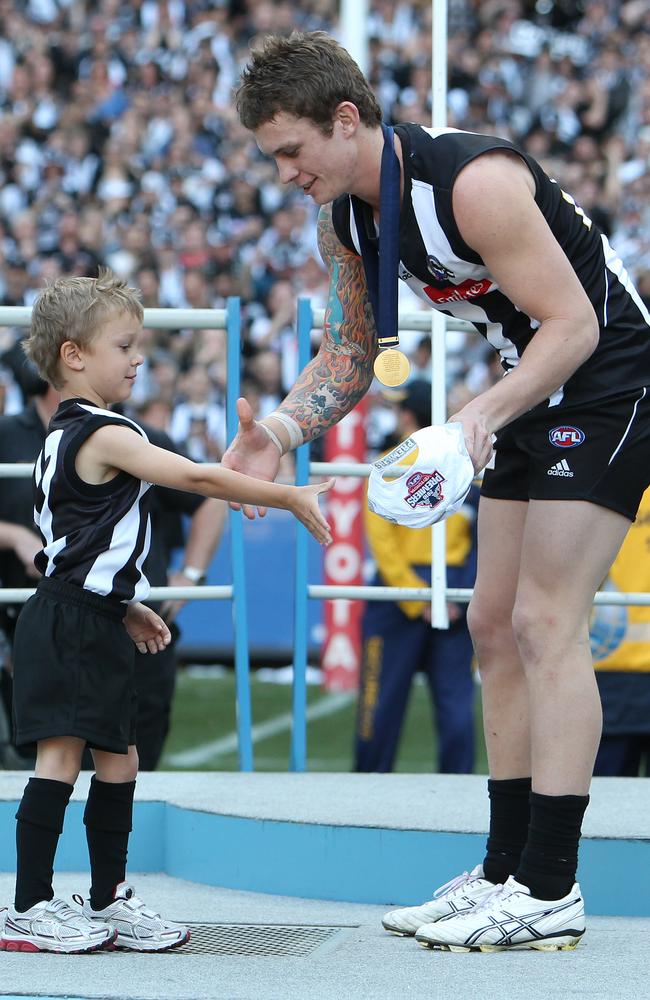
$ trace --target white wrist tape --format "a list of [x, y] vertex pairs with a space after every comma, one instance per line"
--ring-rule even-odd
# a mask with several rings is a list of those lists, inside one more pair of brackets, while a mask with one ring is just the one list
[[287, 415], [277, 411], [274, 411], [267, 417], [275, 419], [282, 423], [285, 427], [289, 435], [290, 446], [292, 450], [299, 447], [304, 443], [304, 438], [303, 431], [294, 419]]
[[272, 429], [262, 422], [258, 425], [261, 426], [266, 433], [270, 439], [276, 446], [279, 450], [280, 456], [284, 456], [284, 449], [280, 440], [276, 434], [274, 433]]

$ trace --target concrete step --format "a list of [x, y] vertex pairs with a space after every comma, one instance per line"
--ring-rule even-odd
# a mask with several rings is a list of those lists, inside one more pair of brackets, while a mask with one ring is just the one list
[[[384, 906], [416, 904], [453, 875], [474, 866], [483, 856], [488, 817], [485, 776], [465, 775], [384, 775], [203, 772], [199, 773], [159, 772], [138, 777], [134, 830], [129, 855], [132, 870], [158, 872], [206, 885], [287, 896], [376, 904]], [[650, 916], [650, 783], [645, 779], [595, 779], [584, 826], [579, 879], [591, 914], [616, 916]], [[81, 871], [86, 865], [85, 831], [81, 820], [90, 775], [84, 772], [76, 785], [57, 859], [57, 871]], [[14, 868], [14, 816], [27, 776], [24, 772], [0, 772], [0, 871]]]

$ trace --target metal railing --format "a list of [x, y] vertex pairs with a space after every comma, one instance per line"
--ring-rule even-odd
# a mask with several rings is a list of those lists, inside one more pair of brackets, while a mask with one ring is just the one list
[[[296, 772], [305, 770], [307, 757], [306, 676], [307, 672], [308, 600], [339, 599], [373, 601], [434, 601], [466, 603], [471, 599], [472, 590], [446, 587], [444, 522], [434, 527], [443, 529], [434, 547], [434, 560], [438, 558], [438, 566], [432, 569], [432, 587], [404, 588], [373, 586], [332, 586], [309, 583], [307, 576], [308, 532], [301, 524], [297, 525], [295, 558], [294, 637], [292, 709], [293, 713], [289, 767]], [[151, 599], [214, 600], [232, 600], [234, 622], [237, 728], [240, 770], [253, 771], [252, 720], [242, 513], [230, 510], [232, 585], [189, 587], [153, 587], [150, 593]], [[144, 309], [144, 326], [153, 329], [225, 329], [227, 342], [226, 429], [229, 444], [237, 430], [236, 402], [240, 388], [241, 342], [240, 299], [229, 298], [226, 310], [194, 309]], [[307, 443], [296, 451], [296, 484], [303, 485], [313, 476], [329, 475], [367, 477], [372, 466], [367, 463], [334, 463], [310, 462]], [[324, 310], [312, 310], [309, 300], [301, 298], [298, 302], [297, 326], [300, 370], [308, 363], [310, 356], [310, 335], [313, 328], [323, 325]], [[596, 594], [594, 604], [650, 606], [650, 593], [618, 593], [607, 591]], [[30, 324], [31, 308], [0, 306], [0, 326], [26, 327]], [[402, 313], [399, 319], [400, 328], [431, 333], [432, 319], [430, 313]], [[23, 603], [34, 592], [33, 588], [0, 588], [0, 603]], [[0, 479], [31, 476], [33, 464], [0, 463]], [[446, 330], [475, 330], [470, 324], [447, 318]], [[434, 336], [434, 348], [444, 360], [444, 337]], [[444, 364], [437, 363], [433, 373], [442, 371], [442, 391], [439, 379], [436, 392], [444, 391]]]

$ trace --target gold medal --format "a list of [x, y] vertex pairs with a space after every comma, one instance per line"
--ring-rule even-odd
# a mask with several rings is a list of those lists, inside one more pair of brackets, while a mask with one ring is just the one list
[[378, 380], [387, 387], [394, 387], [403, 384], [408, 377], [410, 370], [410, 364], [406, 356], [400, 351], [389, 347], [378, 354], [374, 362], [374, 372]]

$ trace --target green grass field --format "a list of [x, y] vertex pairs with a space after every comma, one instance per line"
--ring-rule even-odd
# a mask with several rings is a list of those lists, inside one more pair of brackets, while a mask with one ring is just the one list
[[[232, 673], [215, 670], [212, 677], [206, 669], [197, 676], [190, 670], [181, 670], [179, 674], [171, 730], [161, 768], [172, 770], [238, 770], [235, 704], [235, 680]], [[308, 712], [310, 716], [307, 733], [308, 771], [351, 771], [355, 707], [354, 697], [328, 693], [311, 684], [308, 688]], [[291, 687], [259, 680], [253, 673], [251, 684], [255, 770], [264, 771], [286, 771], [288, 767], [290, 740]], [[413, 688], [395, 770], [409, 773], [434, 771], [435, 741], [427, 689], [423, 683], [416, 683]], [[477, 689], [476, 710], [477, 755], [476, 773], [488, 773], [481, 724], [479, 693]]]

